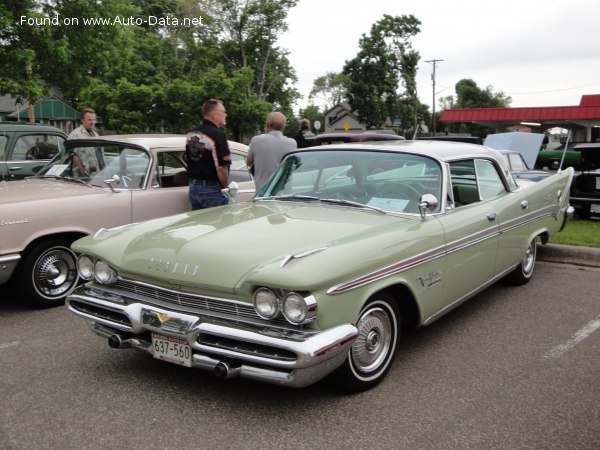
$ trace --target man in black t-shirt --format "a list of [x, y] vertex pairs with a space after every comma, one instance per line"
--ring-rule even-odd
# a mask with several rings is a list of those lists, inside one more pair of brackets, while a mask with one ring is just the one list
[[231, 159], [227, 140], [225, 135], [219, 128], [225, 125], [227, 114], [222, 101], [211, 99], [204, 103], [202, 111], [203, 121], [201, 125], [188, 132], [186, 145], [187, 163], [187, 168], [189, 176], [189, 199], [193, 210], [228, 204], [228, 198], [220, 191], [229, 183], [229, 170]]

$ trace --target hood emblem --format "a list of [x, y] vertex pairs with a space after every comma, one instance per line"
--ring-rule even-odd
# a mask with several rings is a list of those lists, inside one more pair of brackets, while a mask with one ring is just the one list
[[320, 248], [314, 249], [306, 252], [294, 255], [287, 255], [282, 261], [280, 267], [281, 268], [285, 267], [287, 264], [294, 260], [303, 258], [324, 250], [326, 250], [326, 247], [322, 247]]
[[199, 272], [199, 265], [180, 264], [177, 262], [173, 263], [172, 261], [164, 261], [160, 259], [151, 258], [148, 262], [148, 269], [154, 271], [166, 273], [170, 273], [173, 275], [177, 274], [188, 277], [196, 277]]

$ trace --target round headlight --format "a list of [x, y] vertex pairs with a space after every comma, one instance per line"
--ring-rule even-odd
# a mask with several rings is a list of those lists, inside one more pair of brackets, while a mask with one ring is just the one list
[[101, 260], [97, 260], [94, 267], [95, 271], [94, 275], [96, 280], [97, 281], [102, 284], [112, 284], [117, 281], [117, 275], [114, 269], [113, 269], [105, 262]]
[[253, 298], [254, 307], [257, 314], [261, 317], [265, 319], [270, 319], [276, 316], [278, 312], [279, 307], [279, 303], [278, 299], [276, 295], [271, 289], [265, 288], [260, 288], [255, 291]]
[[285, 297], [283, 301], [283, 313], [287, 320], [291, 322], [296, 324], [301, 323], [305, 320], [308, 314], [308, 306], [305, 301], [304, 297], [299, 294], [294, 292], [289, 292]]
[[94, 261], [89, 256], [85, 255], [81, 255], [78, 257], [77, 266], [79, 276], [83, 279], [87, 281], [91, 280], [94, 276]]

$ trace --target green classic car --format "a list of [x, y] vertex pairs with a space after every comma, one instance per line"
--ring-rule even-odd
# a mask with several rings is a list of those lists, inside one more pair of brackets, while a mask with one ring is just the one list
[[112, 348], [134, 348], [171, 363], [213, 371], [219, 378], [241, 377], [295, 387], [307, 386], [327, 376], [343, 391], [360, 391], [376, 386], [387, 374], [395, 357], [402, 330], [429, 324], [504, 276], [516, 284], [526, 284], [534, 272], [537, 239], [546, 244], [550, 236], [563, 228], [570, 210], [568, 193], [573, 173], [572, 168], [537, 182], [526, 180], [515, 183], [503, 157], [487, 147], [462, 143], [423, 141], [397, 141], [376, 143], [342, 144], [298, 150], [287, 155], [274, 175], [251, 202], [181, 214], [99, 232], [74, 242], [80, 276], [88, 281], [66, 298], [69, 310], [87, 320], [93, 332], [106, 338]]

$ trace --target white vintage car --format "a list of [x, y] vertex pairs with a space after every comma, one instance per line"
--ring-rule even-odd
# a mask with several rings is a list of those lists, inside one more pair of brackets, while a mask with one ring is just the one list
[[270, 181], [265, 184], [252, 201], [181, 214], [103, 232], [74, 242], [80, 274], [88, 283], [77, 288], [67, 298], [68, 307], [114, 348], [134, 348], [171, 363], [213, 371], [218, 377], [242, 377], [294, 387], [306, 386], [330, 375], [337, 388], [354, 391], [372, 388], [384, 378], [396, 356], [401, 330], [429, 324], [504, 276], [516, 284], [528, 283], [534, 272], [537, 240], [545, 243], [566, 224], [572, 168], [537, 182], [524, 180], [516, 184], [503, 157], [495, 150], [472, 144], [426, 141], [397, 141], [381, 143], [341, 144], [301, 149], [288, 154]]
[[[72, 242], [84, 236], [92, 234], [102, 227], [113, 227], [183, 212], [190, 210], [186, 165], [184, 159], [185, 135], [130, 135], [125, 136], [107, 136], [91, 139], [65, 141], [66, 153], [63, 159], [46, 168], [33, 178], [10, 182], [0, 182], [0, 284], [12, 282], [16, 294], [36, 306], [54, 306], [62, 303], [65, 297], [80, 281], [76, 269], [76, 254], [69, 248]], [[234, 142], [229, 142], [232, 155], [231, 178], [239, 183], [239, 200], [249, 200], [254, 194], [254, 184], [246, 166], [247, 146]], [[72, 166], [73, 149], [92, 151], [101, 155], [102, 163], [82, 175]]]

